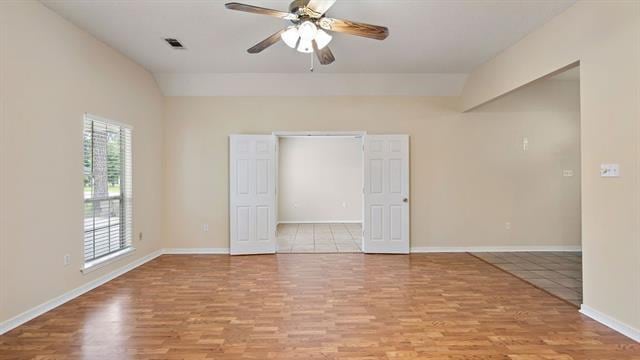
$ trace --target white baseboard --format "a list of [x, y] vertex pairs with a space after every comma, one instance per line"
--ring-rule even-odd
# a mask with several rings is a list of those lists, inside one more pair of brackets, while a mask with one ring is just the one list
[[120, 268], [93, 280], [79, 287], [65, 293], [55, 298], [45, 302], [18, 315], [1, 323], [0, 324], [0, 335], [5, 333], [69, 301], [102, 285], [145, 263], [154, 259], [163, 254], [162, 248], [136, 260]]
[[333, 223], [340, 224], [359, 224], [363, 222], [359, 220], [335, 220], [333, 221], [279, 221], [276, 223], [281, 224], [329, 224]]
[[580, 310], [581, 313], [602, 324], [632, 339], [637, 342], [640, 342], [640, 330], [634, 328], [605, 314], [602, 313], [582, 303]]
[[481, 246], [477, 247], [411, 247], [411, 253], [429, 253], [452, 252], [529, 252], [542, 251], [565, 252], [581, 252], [581, 246]]
[[163, 254], [225, 254], [229, 255], [229, 248], [165, 248], [163, 250]]

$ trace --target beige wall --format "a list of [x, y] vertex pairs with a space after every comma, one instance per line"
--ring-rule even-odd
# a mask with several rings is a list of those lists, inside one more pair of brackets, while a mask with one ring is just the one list
[[318, 137], [292, 138], [284, 137], [279, 140], [278, 183], [278, 222], [320, 222], [337, 221], [362, 222], [363, 155], [361, 138], [345, 137]]
[[[580, 61], [581, 92], [582, 192], [582, 209], [584, 304], [612, 318], [640, 330], [640, 166], [640, 47], [640, 1], [581, 1], [492, 60], [477, 69], [470, 75], [463, 94], [464, 109], [472, 108], [576, 61]], [[613, 179], [599, 177], [600, 163], [620, 163], [621, 177]]]
[[[160, 248], [163, 238], [161, 228], [163, 199], [163, 97], [150, 74], [141, 67], [81, 30], [72, 25], [37, 2], [22, 1], [10, 2], [0, 2], [0, 167], [0, 323]], [[135, 254], [85, 276], [81, 273], [83, 246], [82, 120], [84, 111], [134, 125], [134, 233], [144, 232], [144, 241], [134, 240]], [[71, 265], [63, 266], [64, 254], [71, 254]]]
[[[458, 98], [390, 97], [331, 97], [297, 98], [211, 97], [168, 97], [166, 105], [166, 191], [165, 224], [167, 247], [228, 248], [228, 135], [233, 133], [266, 134], [273, 131], [338, 130], [344, 131], [363, 130], [373, 133], [405, 133], [411, 135], [411, 247], [510, 246], [580, 245], [579, 194], [579, 141], [578, 82], [548, 81], [525, 89], [479, 111], [463, 114], [458, 112]], [[570, 178], [562, 176], [562, 169], [575, 169], [576, 176]], [[523, 136], [529, 137], [530, 150], [522, 152]], [[210, 225], [210, 232], [202, 232], [204, 222]], [[505, 222], [511, 222], [511, 230], [505, 229]], [[305, 121], [301, 120], [299, 113], [305, 113]]]

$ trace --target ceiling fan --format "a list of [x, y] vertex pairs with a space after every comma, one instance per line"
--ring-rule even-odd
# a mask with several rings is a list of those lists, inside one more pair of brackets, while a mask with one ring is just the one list
[[225, 4], [227, 9], [271, 16], [290, 21], [291, 25], [279, 31], [248, 49], [248, 53], [255, 54], [260, 52], [282, 39], [286, 45], [303, 53], [315, 53], [322, 65], [327, 65], [334, 62], [335, 58], [328, 46], [333, 37], [325, 31], [339, 32], [383, 41], [389, 34], [389, 30], [385, 27], [327, 17], [324, 15], [336, 0], [294, 0], [289, 6], [289, 12], [281, 11], [233, 2]]

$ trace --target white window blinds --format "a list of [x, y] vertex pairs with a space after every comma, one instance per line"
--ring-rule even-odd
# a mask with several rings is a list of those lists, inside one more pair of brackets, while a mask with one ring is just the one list
[[92, 261], [130, 247], [132, 240], [132, 154], [131, 149], [132, 129], [127, 126], [89, 115], [85, 115], [84, 122], [84, 253], [85, 263]]

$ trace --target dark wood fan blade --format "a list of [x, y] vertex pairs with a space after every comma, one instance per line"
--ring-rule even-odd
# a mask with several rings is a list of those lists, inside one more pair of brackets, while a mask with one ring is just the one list
[[297, 19], [297, 15], [277, 10], [248, 5], [234, 2], [231, 2], [224, 5], [228, 9], [258, 14], [272, 16], [284, 19], [291, 20]]
[[335, 60], [335, 58], [328, 46], [323, 47], [325, 48], [319, 49], [316, 41], [312, 39], [312, 44], [314, 51], [316, 54], [319, 60], [322, 65], [327, 65], [333, 63]]
[[281, 34], [287, 29], [282, 29], [269, 37], [250, 48], [247, 51], [252, 54], [260, 53], [260, 52], [276, 43], [281, 39]]
[[385, 27], [339, 19], [328, 18], [324, 17], [319, 22], [320, 26], [324, 29], [332, 31], [345, 33], [353, 35], [375, 39], [379, 40], [383, 40], [387, 38], [389, 34], [389, 30]]
[[310, 0], [306, 6], [309, 16], [316, 18], [320, 17], [327, 12], [330, 7], [333, 6], [336, 0]]

